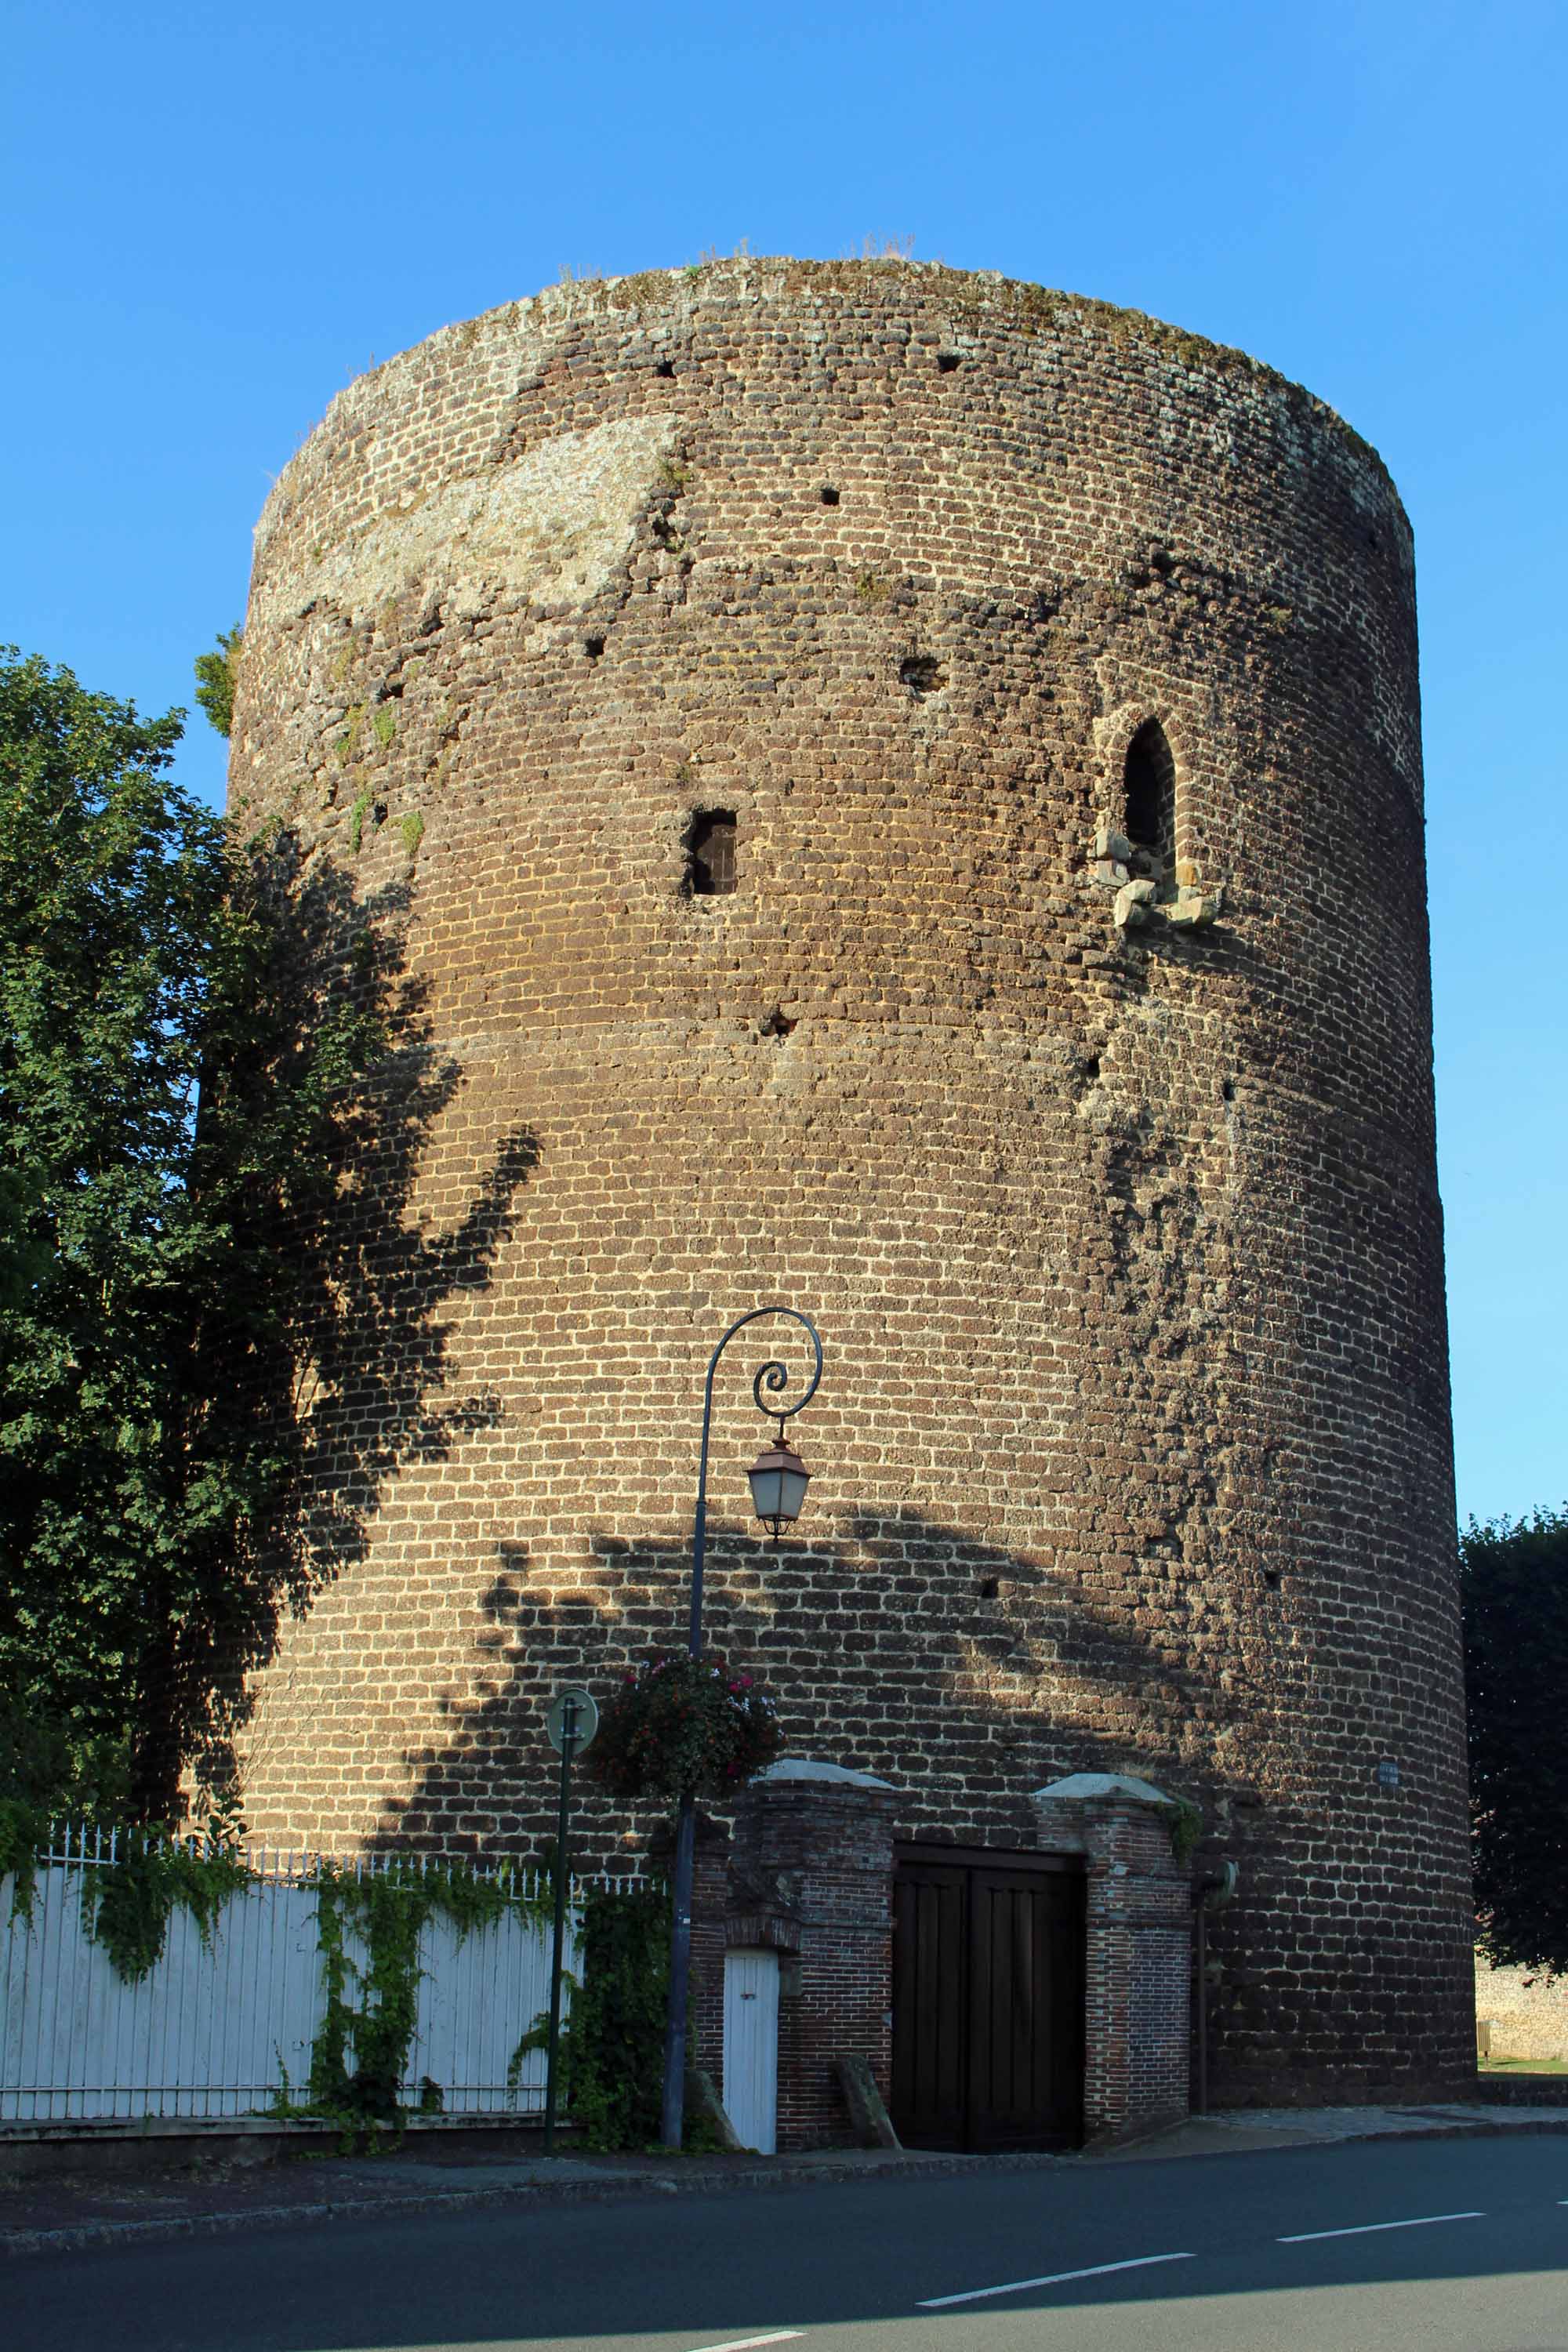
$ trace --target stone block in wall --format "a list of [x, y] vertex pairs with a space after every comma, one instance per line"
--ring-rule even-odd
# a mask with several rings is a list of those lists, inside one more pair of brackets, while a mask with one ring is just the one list
[[1119, 928], [1141, 925], [1147, 920], [1157, 897], [1156, 885], [1147, 877], [1127, 881], [1117, 892], [1113, 906], [1113, 919]]

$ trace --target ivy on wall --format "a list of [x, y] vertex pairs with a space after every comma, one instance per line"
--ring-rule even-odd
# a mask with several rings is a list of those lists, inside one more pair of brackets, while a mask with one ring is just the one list
[[[407, 2117], [399, 2097], [416, 2020], [419, 1937], [427, 1921], [439, 1915], [456, 1927], [461, 1937], [516, 1910], [543, 1922], [546, 1902], [507, 1871], [482, 1875], [458, 1862], [429, 1867], [396, 1861], [365, 1877], [325, 1863], [318, 1878], [318, 1930], [325, 1979], [326, 2010], [312, 2048], [307, 2097], [295, 2103], [284, 2084], [275, 2112], [337, 2122], [348, 2145], [365, 2145], [383, 2130], [400, 2131]], [[427, 2079], [421, 2096], [423, 2111], [439, 2111], [440, 2089]], [[347, 1948], [351, 1932], [363, 1947], [366, 1961], [360, 1969]]]
[[23, 1800], [0, 1796], [0, 1885], [8, 1877], [12, 1880], [12, 1916], [30, 1916], [37, 1867], [37, 1854], [47, 1827], [36, 1809]]
[[[177, 1840], [164, 1827], [121, 1829], [111, 1836], [111, 1860], [83, 1868], [82, 1908], [85, 1926], [127, 1984], [141, 1981], [163, 1955], [170, 1918], [177, 1906], [193, 1916], [205, 1947], [222, 1906], [253, 1876], [234, 1837], [233, 1824], [220, 1806], [196, 1836]], [[30, 1918], [40, 1858], [49, 1851], [49, 1824], [44, 1811], [22, 1800], [0, 1799], [0, 1882], [12, 1878], [11, 1915]]]
[[[314, 1887], [326, 2005], [301, 2096], [283, 2078], [270, 2111], [280, 2118], [326, 2120], [339, 2125], [345, 2148], [374, 2145], [381, 2135], [401, 2133], [408, 2116], [400, 2095], [416, 2021], [420, 1936], [432, 1917], [444, 1917], [464, 1937], [515, 1911], [543, 1925], [552, 1915], [549, 1895], [508, 1868], [482, 1874], [458, 1860], [427, 1864], [396, 1858], [365, 1874], [329, 1861], [319, 1862], [307, 1882]], [[226, 1818], [215, 1815], [204, 1838], [177, 1840], [162, 1831], [121, 1830], [111, 1861], [94, 1861], [81, 1871], [83, 1923], [125, 1983], [141, 1982], [163, 1957], [174, 1909], [187, 1911], [206, 1946], [224, 1905], [257, 1879]], [[621, 1990], [622, 1941], [612, 1931], [597, 2004], [610, 2029], [584, 2037], [602, 2055], [584, 2070], [584, 2085], [603, 2081], [606, 2114], [618, 2106], [612, 2069], [642, 2032], [625, 2021], [644, 2015], [648, 1995]], [[48, 1853], [47, 1823], [33, 1806], [0, 1799], [0, 1880], [12, 1879], [12, 1914], [30, 1916], [41, 1857]], [[419, 2112], [440, 2112], [440, 2086], [427, 2079], [420, 2089]], [[511, 2064], [514, 2085], [531, 2040], [525, 2034]], [[662, 1960], [654, 1958], [656, 2000], [662, 2001]], [[661, 1895], [653, 1898], [666, 1935], [668, 1906]], [[658, 2059], [656, 2043], [654, 2102], [657, 2120]], [[647, 1896], [610, 1899], [647, 1905]]]
[[[572, 2006], [559, 2044], [558, 2078], [564, 2104], [586, 2147], [597, 2150], [642, 2148], [659, 2142], [670, 1914], [668, 1887], [590, 1891], [583, 1898], [579, 1943], [582, 1979], [574, 1983]], [[508, 2072], [515, 2086], [525, 2055], [546, 2047], [548, 2022], [541, 2017], [521, 2041]]]
[[1177, 1798], [1170, 1801], [1168, 1808], [1168, 1825], [1173, 1855], [1179, 1865], [1187, 1864], [1203, 1838], [1204, 1817], [1200, 1808], [1186, 1799]]
[[130, 1831], [113, 1862], [83, 1871], [83, 1914], [89, 1930], [124, 1980], [132, 1984], [145, 1978], [163, 1954], [170, 1918], [177, 1906], [195, 1918], [204, 1948], [209, 1945], [216, 1916], [230, 1897], [249, 1883], [253, 1874], [237, 1848], [172, 1842], [155, 1832]]

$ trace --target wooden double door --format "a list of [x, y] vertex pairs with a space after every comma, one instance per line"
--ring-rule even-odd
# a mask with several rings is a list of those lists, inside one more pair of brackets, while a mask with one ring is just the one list
[[912, 1845], [899, 1848], [896, 1861], [893, 1962], [892, 2121], [906, 2146], [965, 2150], [1076, 2146], [1081, 2138], [1083, 2102], [1085, 1887], [1077, 1858]]

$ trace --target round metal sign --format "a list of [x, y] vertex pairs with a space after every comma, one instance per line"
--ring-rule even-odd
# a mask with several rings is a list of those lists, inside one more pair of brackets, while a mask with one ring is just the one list
[[559, 1751], [564, 1747], [568, 1706], [572, 1709], [573, 1752], [579, 1755], [591, 1744], [598, 1727], [599, 1711], [592, 1694], [584, 1687], [573, 1687], [559, 1691], [549, 1704], [546, 1719], [547, 1733], [552, 1746]]

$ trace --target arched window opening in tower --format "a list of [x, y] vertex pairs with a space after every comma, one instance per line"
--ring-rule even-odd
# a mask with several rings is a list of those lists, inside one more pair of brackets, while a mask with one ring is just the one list
[[1173, 756], [1160, 721], [1151, 718], [1140, 727], [1128, 748], [1124, 771], [1126, 834], [1135, 851], [1142, 852], [1149, 872], [1163, 885], [1173, 877], [1176, 821], [1176, 778]]
[[703, 897], [731, 894], [735, 888], [736, 814], [731, 810], [705, 810], [694, 812], [686, 835], [687, 862], [684, 881], [688, 895]]

